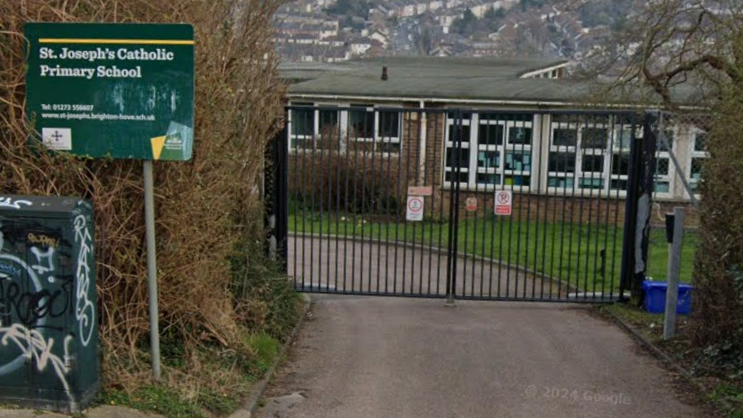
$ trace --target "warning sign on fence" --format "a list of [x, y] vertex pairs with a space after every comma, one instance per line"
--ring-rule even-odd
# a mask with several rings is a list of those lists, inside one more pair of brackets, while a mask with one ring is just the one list
[[406, 221], [423, 221], [424, 207], [424, 198], [419, 196], [409, 196], [407, 201]]
[[495, 196], [495, 200], [494, 211], [495, 215], [506, 216], [512, 216], [512, 191], [496, 191]]

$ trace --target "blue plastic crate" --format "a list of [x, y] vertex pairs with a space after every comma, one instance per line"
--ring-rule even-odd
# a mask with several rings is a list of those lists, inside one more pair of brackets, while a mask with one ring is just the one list
[[[664, 313], [667, 290], [667, 282], [643, 281], [643, 288], [645, 292], [644, 302], [645, 308], [648, 312], [655, 313]], [[679, 284], [677, 306], [677, 314], [688, 315], [691, 311], [691, 297], [693, 286], [686, 284]]]

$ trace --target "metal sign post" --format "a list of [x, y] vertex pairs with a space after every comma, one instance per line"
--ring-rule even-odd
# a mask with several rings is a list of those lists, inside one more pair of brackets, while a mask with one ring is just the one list
[[682, 245], [683, 239], [684, 209], [677, 206], [674, 210], [672, 222], [672, 229], [673, 233], [671, 241], [668, 265], [668, 271], [663, 338], [667, 340], [671, 339], [675, 336], [678, 304], [678, 295]]
[[145, 160], [143, 164], [144, 179], [145, 214], [147, 255], [149, 306], [152, 376], [154, 380], [160, 380], [161, 376], [159, 336], [159, 313], [158, 302], [156, 248], [154, 194], [153, 167], [153, 162], [149, 160]]

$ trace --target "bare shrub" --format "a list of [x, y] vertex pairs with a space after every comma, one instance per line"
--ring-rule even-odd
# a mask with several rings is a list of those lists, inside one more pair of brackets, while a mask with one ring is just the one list
[[[357, 151], [344, 153], [309, 151], [290, 157], [290, 194], [296, 207], [306, 211], [327, 212], [370, 215], [383, 215], [392, 216], [401, 214], [405, 206], [404, 202], [407, 185], [405, 178], [405, 167], [400, 174], [400, 163], [397, 158], [385, 156], [379, 153]], [[370, 145], [363, 144], [359, 148]]]

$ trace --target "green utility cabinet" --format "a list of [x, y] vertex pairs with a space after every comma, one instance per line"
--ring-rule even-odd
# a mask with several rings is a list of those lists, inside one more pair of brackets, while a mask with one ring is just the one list
[[100, 387], [100, 371], [94, 240], [94, 221], [92, 205], [83, 199], [71, 197], [48, 197], [0, 195], [0, 402], [30, 407], [77, 413], [88, 404]]

